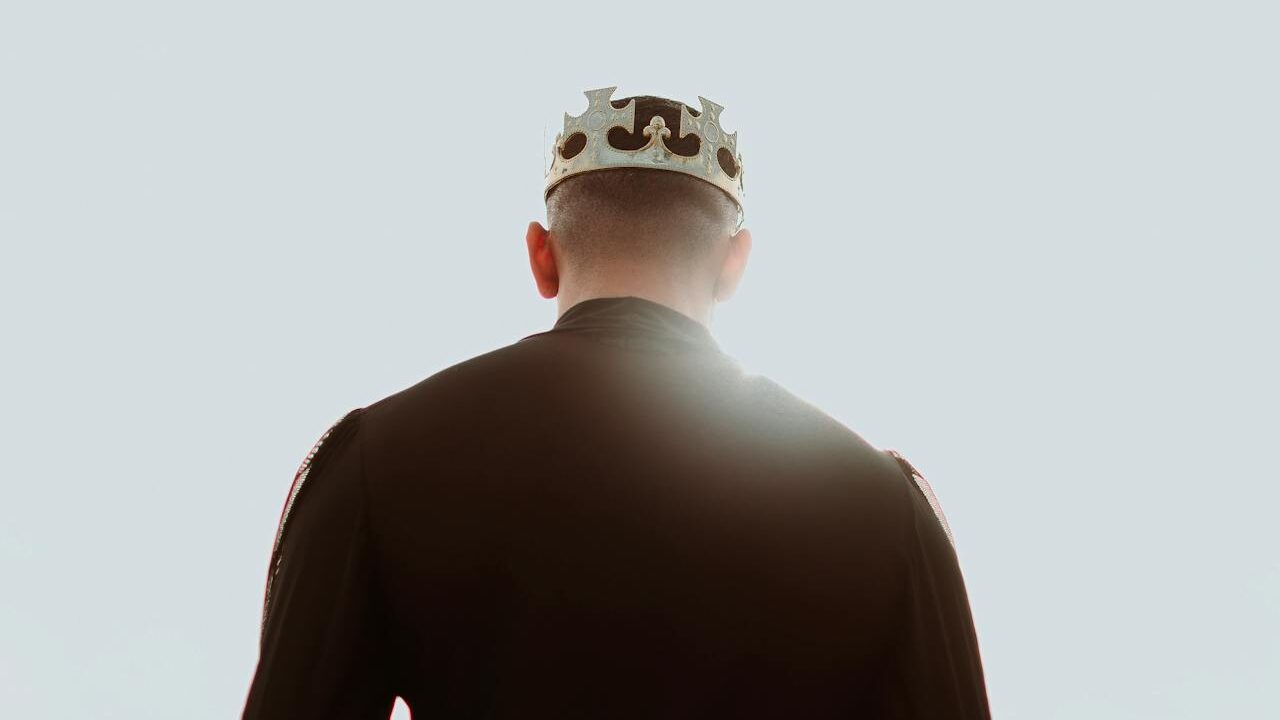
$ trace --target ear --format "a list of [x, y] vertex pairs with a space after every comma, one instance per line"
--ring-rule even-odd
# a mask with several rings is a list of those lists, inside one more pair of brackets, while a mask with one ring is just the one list
[[539, 292], [543, 298], [552, 298], [557, 295], [559, 282], [558, 270], [549, 239], [549, 231], [536, 221], [532, 221], [528, 226], [526, 237], [530, 266]]
[[741, 228], [730, 238], [727, 252], [714, 291], [714, 300], [722, 302], [729, 299], [735, 292], [745, 270], [752, 243], [750, 231], [745, 228]]

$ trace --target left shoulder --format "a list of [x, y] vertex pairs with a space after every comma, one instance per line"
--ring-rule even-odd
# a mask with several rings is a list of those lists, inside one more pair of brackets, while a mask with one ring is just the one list
[[941, 506], [930, 484], [919, 470], [897, 450], [886, 448], [885, 453], [894, 459], [905, 476], [912, 481], [913, 486], [926, 501], [937, 519], [947, 538], [954, 548], [955, 543], [953, 535]]

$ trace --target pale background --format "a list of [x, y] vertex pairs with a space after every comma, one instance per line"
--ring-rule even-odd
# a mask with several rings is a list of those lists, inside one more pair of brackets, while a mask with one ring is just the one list
[[1280, 541], [1277, 537], [1277, 242], [1280, 238], [1280, 19], [1271, 2], [897, 3], [879, 10], [786, 2], [785, 10], [690, 3], [428, 7], [427, 3], [5, 3], [0, 10], [0, 284], [3, 304], [0, 439], [0, 714], [12, 718], [237, 718], [254, 668], [266, 560], [284, 496], [298, 463], [330, 422], [454, 363], [551, 326], [556, 310], [534, 292], [522, 244], [526, 221], [542, 218], [542, 167], [563, 112], [581, 113], [586, 88], [719, 101], [740, 141], [755, 250], [738, 296], [718, 310], [713, 329], [725, 350], [846, 422], [875, 445], [901, 449], [931, 480], [954, 528], [997, 718], [1280, 718]]

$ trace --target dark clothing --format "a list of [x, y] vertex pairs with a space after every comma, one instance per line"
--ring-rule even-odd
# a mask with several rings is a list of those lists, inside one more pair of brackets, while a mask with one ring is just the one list
[[583, 300], [566, 311], [552, 328], [443, 370], [411, 387], [347, 414], [325, 435], [295, 479], [272, 561], [260, 658], [244, 718], [386, 718], [399, 695], [417, 718], [989, 718], [976, 632], [954, 547], [927, 485], [899, 455], [875, 448], [842, 424], [764, 377], [748, 373], [721, 351], [706, 326], [663, 304], [630, 296]]

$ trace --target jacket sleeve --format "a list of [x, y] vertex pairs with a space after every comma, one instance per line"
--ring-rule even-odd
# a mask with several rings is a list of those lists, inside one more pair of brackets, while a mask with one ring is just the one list
[[898, 719], [946, 718], [987, 720], [991, 717], [975, 626], [951, 531], [928, 481], [896, 451], [888, 451], [906, 474], [907, 511], [902, 543], [903, 581], [900, 599], [890, 631], [894, 639], [881, 685], [883, 717]]
[[299, 468], [282, 513], [269, 567], [259, 659], [243, 712], [244, 720], [305, 717], [317, 720], [383, 719], [390, 716], [395, 697], [389, 674], [383, 604], [378, 593], [370, 542], [361, 452], [361, 408], [346, 414], [325, 433]]

